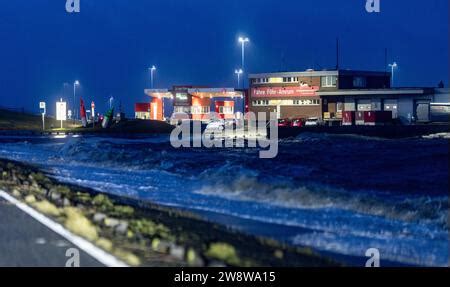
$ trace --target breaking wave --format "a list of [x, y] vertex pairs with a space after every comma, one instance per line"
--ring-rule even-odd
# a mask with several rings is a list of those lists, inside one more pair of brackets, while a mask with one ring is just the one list
[[417, 196], [408, 198], [391, 196], [382, 196], [365, 191], [354, 191], [350, 192], [343, 189], [338, 189], [321, 185], [305, 186], [294, 186], [290, 183], [273, 181], [270, 183], [259, 182], [257, 177], [242, 176], [237, 179], [229, 182], [222, 182], [211, 185], [207, 185], [198, 190], [197, 193], [219, 196], [235, 200], [255, 201], [267, 204], [290, 208], [312, 209], [329, 208], [337, 208], [349, 211], [392, 219], [413, 222], [432, 223], [444, 228], [448, 228], [448, 207], [449, 209], [448, 197], [425, 197]]

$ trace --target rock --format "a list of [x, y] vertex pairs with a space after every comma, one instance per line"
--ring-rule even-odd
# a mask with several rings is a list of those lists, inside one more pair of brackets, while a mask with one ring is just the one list
[[185, 256], [185, 249], [183, 246], [179, 246], [175, 244], [171, 244], [169, 254], [173, 257], [180, 260], [184, 260]]
[[119, 234], [123, 234], [121, 235], [127, 234], [128, 228], [128, 222], [124, 221], [120, 222], [115, 228], [115, 232]]
[[278, 259], [282, 259], [284, 258], [284, 254], [283, 251], [279, 250], [276, 250], [274, 253], [274, 257]]
[[226, 267], [228, 266], [224, 263], [219, 261], [210, 261], [207, 267], [212, 267], [216, 268], [218, 267], [223, 268], [221, 267]]
[[194, 249], [190, 248], [187, 253], [186, 256], [186, 260], [189, 266], [194, 267], [203, 267], [205, 266], [205, 262], [204, 261], [200, 256]]
[[109, 252], [110, 251], [113, 249], [113, 244], [110, 240], [103, 238], [99, 238], [95, 244], [104, 250]]
[[60, 215], [60, 211], [56, 206], [49, 202], [45, 200], [43, 201], [37, 202], [32, 205], [39, 211], [47, 215], [54, 216], [58, 216]]
[[34, 195], [29, 195], [25, 197], [25, 202], [29, 204], [35, 203], [36, 201], [36, 199]]
[[60, 199], [61, 198], [61, 194], [57, 193], [58, 192], [53, 192], [52, 194], [51, 192], [50, 198], [51, 200], [56, 201]]
[[118, 224], [119, 226], [120, 221], [117, 219], [107, 217], [107, 218], [104, 219], [104, 225], [107, 227], [113, 228], [117, 226]]
[[116, 256], [117, 256], [131, 266], [138, 266], [141, 264], [141, 260], [137, 256], [130, 252], [125, 251], [121, 249], [118, 249], [114, 252]]
[[156, 252], [163, 253], [167, 254], [169, 251], [171, 244], [170, 242], [165, 241], [155, 238], [152, 242], [152, 249]]
[[12, 193], [13, 196], [16, 197], [16, 198], [21, 197], [21, 193], [16, 189], [14, 189]]
[[102, 223], [104, 221], [107, 216], [105, 214], [101, 213], [95, 213], [93, 217], [93, 221], [96, 223]]
[[65, 207], [67, 207], [71, 205], [71, 202], [66, 198], [64, 198], [62, 202], [62, 205]]
[[234, 246], [233, 246], [228, 243], [222, 242], [218, 242], [216, 243], [212, 243], [205, 254], [207, 257], [224, 262], [225, 262], [232, 265], [239, 266], [241, 262], [241, 261]]
[[68, 207], [64, 209], [66, 216], [65, 227], [66, 225], [67, 229], [91, 241], [95, 241], [98, 239], [98, 235], [97, 231], [95, 227], [84, 215], [81, 211], [72, 207]]

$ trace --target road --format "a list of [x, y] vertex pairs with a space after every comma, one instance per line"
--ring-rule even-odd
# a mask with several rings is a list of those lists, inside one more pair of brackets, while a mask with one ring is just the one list
[[[59, 235], [40, 223], [24, 212], [12, 204], [0, 198], [0, 267], [65, 267], [67, 261], [72, 257], [66, 257], [66, 251], [71, 248], [79, 249], [71, 243]], [[102, 267], [103, 265], [93, 258], [84, 252], [79, 250], [80, 258], [79, 262], [81, 267]]]

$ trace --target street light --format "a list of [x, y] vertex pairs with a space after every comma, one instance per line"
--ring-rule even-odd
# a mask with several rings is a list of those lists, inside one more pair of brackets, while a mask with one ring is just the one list
[[237, 86], [239, 89], [240, 85], [240, 77], [243, 73], [243, 70], [241, 69], [238, 70], [237, 68], [235, 71], [235, 73], [237, 76]]
[[77, 117], [77, 113], [76, 102], [76, 87], [80, 85], [80, 82], [77, 80], [76, 80], [73, 85], [73, 90], [74, 90], [73, 94], [74, 104], [73, 110], [74, 108], [74, 121]]
[[249, 42], [250, 41], [248, 37], [239, 37], [239, 43], [241, 43], [242, 49], [242, 63], [241, 67], [244, 71], [245, 69], [245, 44]]
[[[242, 53], [242, 57], [241, 68], [244, 72], [245, 70], [245, 44], [251, 41], [249, 39], [248, 37], [239, 37], [238, 41], [241, 43]], [[243, 87], [244, 85], [244, 78], [243, 80]]]
[[397, 67], [398, 69], [398, 65], [395, 61], [393, 64], [389, 64], [389, 67], [391, 67], [391, 88], [395, 87], [394, 86], [394, 71]]
[[151, 75], [151, 89], [153, 89], [154, 85], [154, 71], [157, 69], [154, 65], [150, 68], [149, 68]]

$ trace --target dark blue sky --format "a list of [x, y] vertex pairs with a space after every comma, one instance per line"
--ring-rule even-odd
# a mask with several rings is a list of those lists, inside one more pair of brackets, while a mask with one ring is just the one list
[[285, 70], [323, 69], [335, 67], [335, 39], [339, 36], [341, 44], [341, 64], [343, 68], [384, 70], [384, 48], [389, 48], [389, 61], [397, 61], [400, 67], [397, 73], [398, 86], [435, 86], [442, 79], [448, 86], [449, 70], [448, 41], [449, 31], [449, 0], [381, 0], [382, 10], [380, 14], [368, 14], [365, 10], [365, 0], [225, 0], [81, 0], [81, 14], [65, 13], [65, 0], [3, 1], [0, 7], [0, 106], [23, 107], [36, 112], [39, 99], [52, 103], [61, 96], [63, 83], [79, 79], [82, 85], [80, 92], [87, 102], [95, 100], [100, 109], [105, 108], [109, 94], [122, 101], [125, 111], [130, 114], [136, 101], [147, 100], [142, 91], [151, 84], [148, 67], [154, 64], [158, 67], [154, 85], [161, 88], [177, 84], [194, 84], [225, 87], [235, 85], [234, 69], [240, 67], [240, 48], [236, 38], [243, 33], [251, 38], [251, 43], [247, 49], [247, 66], [249, 72], [267, 72]]

